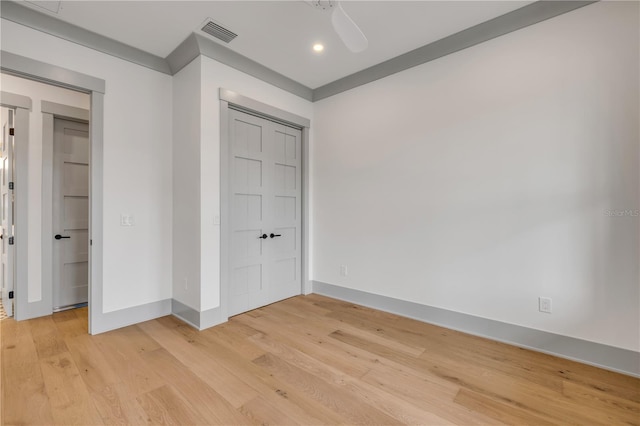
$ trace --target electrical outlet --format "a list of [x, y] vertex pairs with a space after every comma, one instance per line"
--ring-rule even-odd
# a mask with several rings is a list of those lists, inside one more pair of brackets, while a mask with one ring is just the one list
[[552, 313], [552, 299], [547, 297], [539, 297], [539, 311], [541, 312], [548, 313]]
[[348, 274], [348, 269], [346, 265], [340, 265], [340, 274], [341, 276], [346, 277]]
[[184, 290], [188, 290], [188, 279], [186, 276], [184, 279]]

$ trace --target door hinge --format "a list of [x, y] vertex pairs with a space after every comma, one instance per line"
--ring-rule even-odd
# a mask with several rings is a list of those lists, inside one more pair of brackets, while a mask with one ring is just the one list
[[13, 236], [11, 237], [9, 237], [9, 241], [8, 244], [10, 245], [14, 245], [14, 241], [15, 241]]
[[14, 190], [14, 182], [9, 182], [9, 190]]
[[14, 136], [15, 134], [15, 130], [14, 128], [10, 128], [9, 130], [9, 134], [10, 136]]
[[14, 297], [14, 291], [9, 291], [8, 296], [9, 299], [13, 299]]

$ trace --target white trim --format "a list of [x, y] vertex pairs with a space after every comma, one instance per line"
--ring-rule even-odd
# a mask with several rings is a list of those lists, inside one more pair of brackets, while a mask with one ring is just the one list
[[90, 119], [90, 111], [86, 109], [71, 106], [50, 101], [42, 100], [41, 103], [41, 112], [51, 114], [58, 118], [88, 123]]
[[[108, 315], [104, 314], [103, 291], [103, 216], [104, 209], [103, 202], [103, 182], [104, 168], [103, 164], [104, 152], [103, 130], [104, 122], [104, 94], [93, 91], [91, 95], [90, 109], [91, 115], [89, 126], [90, 140], [90, 177], [91, 181], [89, 198], [90, 202], [89, 212], [90, 216], [89, 231], [90, 240], [89, 261], [89, 321], [88, 328], [90, 335], [116, 328], [109, 325], [115, 323], [114, 314]], [[152, 318], [145, 317], [144, 321]], [[123, 316], [128, 314], [123, 312]]]
[[5, 73], [37, 81], [86, 93], [93, 92], [105, 93], [105, 81], [101, 79], [60, 67], [5, 51], [0, 50], [0, 70]]
[[229, 133], [228, 125], [229, 119], [229, 105], [227, 101], [220, 100], [220, 207], [220, 213], [221, 215], [220, 226], [220, 304], [221, 316], [223, 320], [228, 319], [228, 299], [229, 265], [230, 257], [227, 248], [231, 246], [230, 233], [230, 217], [231, 213], [229, 189], [230, 184], [229, 177], [229, 159], [230, 148], [228, 143]]
[[41, 245], [42, 297], [43, 301], [48, 301], [48, 303], [53, 309], [53, 303], [52, 299], [53, 293], [53, 240], [51, 237], [53, 233], [53, 163], [54, 127], [54, 115], [52, 114], [43, 112], [42, 117], [43, 127], [42, 132], [42, 178], [41, 205], [42, 209], [41, 216]]
[[99, 322], [94, 321], [92, 327], [91, 334], [97, 334], [158, 318], [171, 314], [171, 298], [162, 300], [107, 313], [100, 313]]
[[379, 295], [320, 282], [314, 280], [313, 285], [314, 293], [392, 313], [447, 328], [505, 343], [572, 360], [640, 378], [640, 353], [629, 350], [566, 336], [484, 318], [462, 313]]
[[219, 88], [219, 99], [233, 105], [236, 109], [240, 109], [249, 113], [256, 113], [265, 118], [272, 119], [287, 125], [301, 129], [310, 127], [310, 120], [306, 118], [272, 106], [237, 93], [227, 89]]
[[215, 308], [200, 312], [172, 298], [171, 303], [171, 314], [198, 330], [203, 330], [222, 323], [226, 321], [226, 317], [223, 321], [221, 313], [222, 311], [220, 307]]
[[302, 287], [302, 293], [306, 295], [311, 293], [313, 289], [311, 278], [310, 262], [312, 245], [311, 247], [310, 222], [311, 217], [310, 188], [310, 155], [309, 132], [309, 126], [302, 128], [302, 221], [302, 263], [301, 267]]
[[200, 329], [200, 313], [195, 309], [190, 307], [175, 299], [171, 299], [171, 311], [172, 315], [176, 317], [185, 322], [196, 329]]
[[3, 91], [0, 94], [0, 105], [3, 106], [13, 108], [21, 108], [30, 111], [32, 110], [32, 101], [29, 97], [21, 95]]

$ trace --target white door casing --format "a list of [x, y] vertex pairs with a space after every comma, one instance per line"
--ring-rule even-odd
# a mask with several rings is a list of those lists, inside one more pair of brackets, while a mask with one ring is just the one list
[[229, 110], [230, 188], [230, 255], [228, 309], [229, 316], [260, 307], [301, 293], [301, 131], [266, 119], [235, 110]]
[[0, 142], [0, 167], [2, 168], [0, 172], [0, 203], [1, 233], [2, 239], [0, 244], [1, 250], [0, 275], [2, 294], [2, 300], [4, 308], [8, 316], [13, 316], [13, 300], [9, 299], [9, 292], [14, 291], [14, 245], [10, 244], [10, 240], [14, 235], [14, 223], [13, 219], [14, 209], [13, 205], [14, 199], [13, 191], [10, 187], [10, 182], [13, 182], [14, 159], [13, 155], [14, 149], [14, 136], [10, 134], [10, 129], [14, 128], [14, 111], [8, 108], [2, 107], [2, 139]]
[[53, 309], [59, 309], [88, 301], [89, 261], [89, 167], [90, 149], [88, 133], [88, 124], [55, 118], [54, 125], [53, 181], [53, 229], [55, 234], [53, 246]]

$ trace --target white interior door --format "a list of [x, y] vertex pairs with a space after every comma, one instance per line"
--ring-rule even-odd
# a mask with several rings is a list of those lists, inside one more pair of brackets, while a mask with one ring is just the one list
[[14, 245], [10, 243], [14, 235], [13, 206], [14, 197], [13, 190], [10, 185], [13, 180], [14, 161], [13, 157], [14, 147], [14, 137], [10, 131], [14, 126], [14, 111], [8, 108], [2, 107], [2, 140], [0, 143], [0, 165], [2, 169], [0, 173], [0, 195], [1, 199], [0, 204], [1, 230], [1, 258], [0, 267], [1, 271], [0, 275], [2, 304], [8, 316], [13, 316], [13, 299], [9, 299], [9, 293], [14, 290], [13, 274], [14, 256]]
[[258, 117], [231, 109], [229, 130], [230, 144], [231, 215], [230, 220], [231, 231], [229, 303], [229, 316], [234, 315], [272, 303], [301, 293], [301, 131]]
[[54, 119], [53, 185], [53, 223], [54, 237], [53, 260], [53, 309], [58, 310], [88, 301], [88, 257], [89, 245], [88, 236], [89, 214], [89, 168], [90, 148], [88, 134], [88, 124], [58, 119]]

